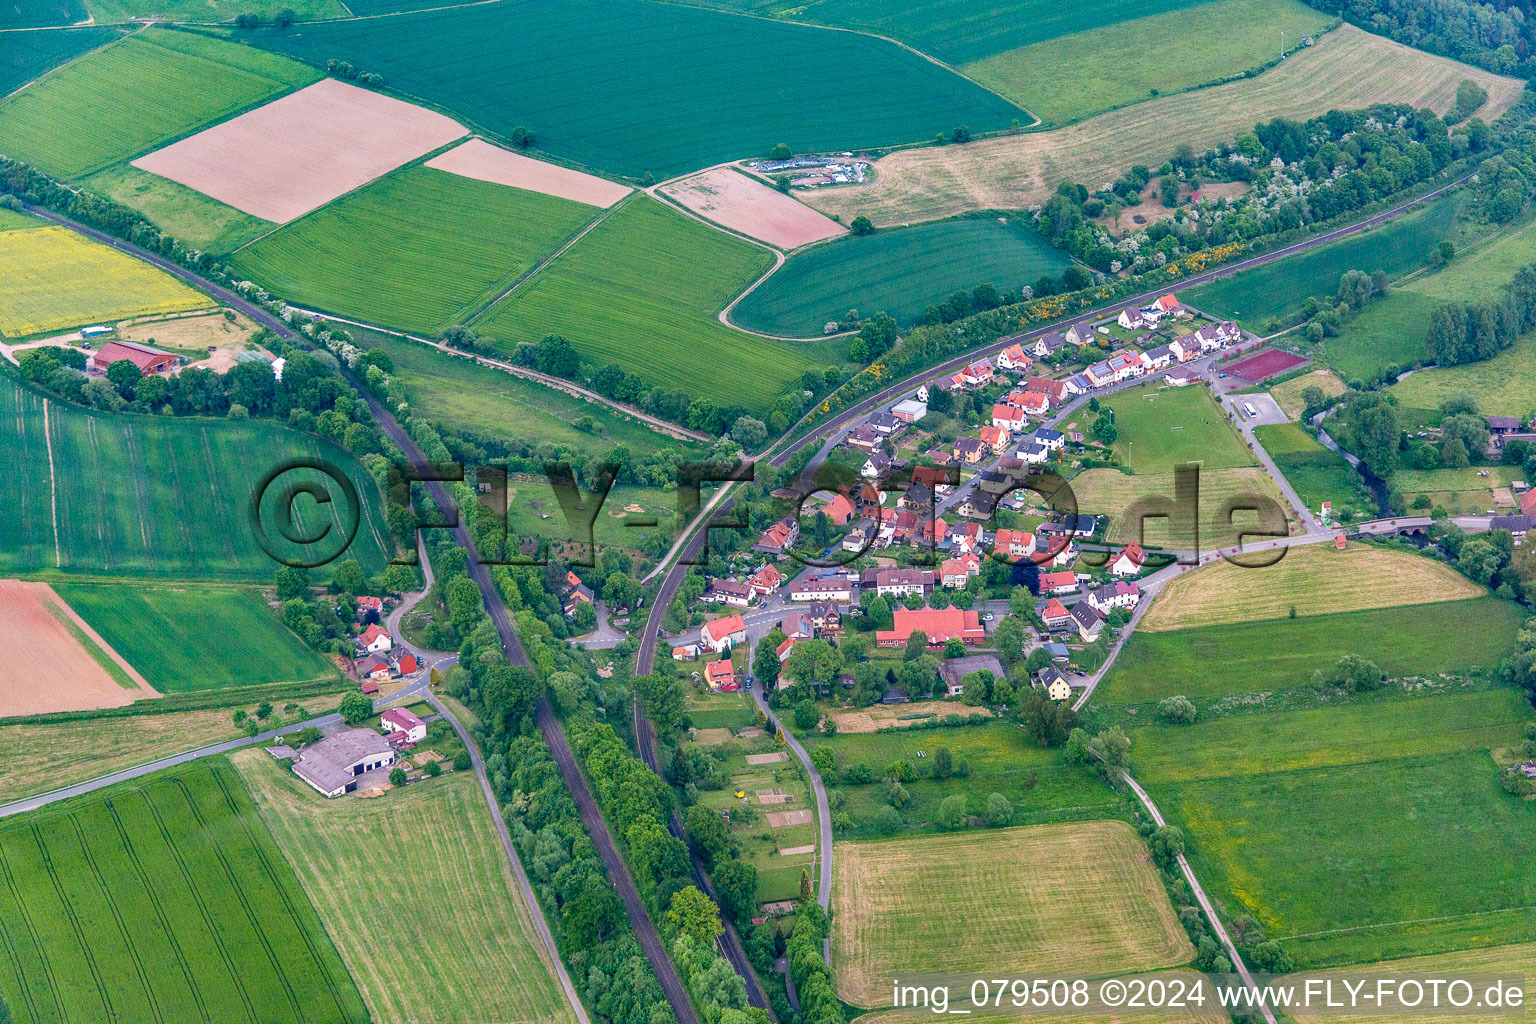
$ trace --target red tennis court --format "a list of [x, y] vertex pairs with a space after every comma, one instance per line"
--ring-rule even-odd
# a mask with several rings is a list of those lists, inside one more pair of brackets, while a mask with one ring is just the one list
[[1225, 368], [1226, 372], [1252, 382], [1257, 382], [1282, 373], [1304, 364], [1308, 361], [1302, 357], [1276, 349], [1269, 349], [1241, 360]]

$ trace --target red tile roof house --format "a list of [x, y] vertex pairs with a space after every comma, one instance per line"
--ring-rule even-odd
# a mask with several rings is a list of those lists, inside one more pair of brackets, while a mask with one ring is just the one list
[[1536, 514], [1536, 487], [1524, 492], [1520, 495], [1520, 507], [1523, 514]]
[[1057, 630], [1071, 626], [1071, 614], [1064, 604], [1053, 597], [1047, 603], [1041, 614], [1041, 619], [1048, 629]]
[[839, 526], [845, 526], [854, 513], [854, 505], [845, 494], [838, 494], [827, 504], [823, 510], [833, 524]]
[[1011, 441], [1011, 434], [1008, 430], [989, 426], [980, 429], [980, 439], [996, 453], [1000, 453], [1007, 448]]
[[356, 616], [360, 618], [370, 611], [382, 615], [382, 599], [375, 596], [358, 596], [356, 600], [357, 606]]
[[943, 587], [952, 589], [963, 588], [968, 581], [970, 574], [968, 570], [969, 563], [963, 559], [948, 559], [943, 562], [940, 569], [940, 576]]
[[955, 638], [969, 645], [985, 641], [985, 633], [977, 611], [964, 610], [954, 607], [939, 609], [925, 607], [915, 610], [900, 608], [894, 613], [894, 630], [877, 631], [877, 645], [881, 647], [904, 648], [912, 632], [921, 631], [928, 636], [928, 647], [942, 647], [948, 639]]
[[995, 554], [1003, 556], [1010, 560], [1015, 561], [1028, 558], [1034, 552], [1034, 535], [1027, 531], [1001, 528], [996, 531], [994, 539], [993, 550]]
[[709, 688], [714, 691], [725, 692], [735, 692], [739, 690], [739, 686], [735, 680], [732, 662], [728, 659], [707, 663], [704, 670], [705, 680]]
[[1025, 386], [1024, 390], [1029, 393], [1045, 394], [1052, 404], [1058, 404], [1065, 401], [1070, 396], [1067, 382], [1044, 377], [1032, 377]]
[[772, 524], [762, 536], [758, 543], [754, 545], [753, 550], [779, 555], [792, 546], [799, 537], [799, 523], [792, 518], [786, 517]]
[[378, 681], [388, 680], [395, 675], [395, 671], [386, 659], [376, 656], [369, 656], [357, 662], [356, 668], [360, 677], [367, 680]]
[[996, 428], [1016, 433], [1026, 426], [1028, 421], [1027, 414], [1024, 409], [999, 403], [994, 405], [991, 411], [991, 425]]
[[425, 723], [413, 713], [403, 708], [390, 708], [381, 714], [381, 728], [386, 730], [386, 738], [394, 745], [418, 743], [425, 739], [427, 730]]
[[1065, 594], [1076, 590], [1078, 585], [1075, 573], [1068, 571], [1044, 573], [1039, 576], [1039, 586], [1041, 594]]
[[735, 644], [745, 642], [747, 637], [744, 620], [738, 613], [705, 623], [699, 638], [702, 646], [718, 654]]
[[765, 565], [747, 581], [747, 585], [754, 595], [760, 597], [766, 597], [774, 593], [785, 580], [784, 576], [774, 565]]
[[390, 650], [392, 646], [392, 639], [388, 633], [377, 624], [370, 624], [364, 632], [354, 639], [358, 650], [375, 654]]
[[396, 666], [400, 675], [411, 675], [417, 672], [420, 668], [420, 664], [414, 655], [409, 652], [405, 652], [399, 659]]
[[91, 371], [104, 374], [112, 363], [124, 360], [131, 361], [145, 375], [162, 373], [174, 369], [182, 363], [183, 357], [175, 353], [167, 352], [134, 342], [113, 340], [91, 355], [89, 366]]
[[997, 357], [997, 366], [1007, 370], [1027, 370], [1033, 361], [1029, 356], [1024, 353], [1022, 345], [1016, 343], [1003, 349]]
[[1109, 571], [1116, 576], [1134, 576], [1142, 572], [1146, 559], [1146, 554], [1139, 544], [1133, 542], [1125, 547], [1109, 567]]

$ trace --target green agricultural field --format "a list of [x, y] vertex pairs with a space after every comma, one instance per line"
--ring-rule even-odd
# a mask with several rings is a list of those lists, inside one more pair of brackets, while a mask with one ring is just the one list
[[[430, 1021], [436, 1024], [477, 1024], [484, 1021], [566, 1024], [574, 1020], [539, 940], [473, 774], [455, 772], [370, 800], [324, 800], [261, 752], [248, 749], [232, 758], [259, 812], [321, 916], [375, 1021]], [[400, 915], [399, 889], [383, 880], [399, 881], [421, 912], [410, 919], [409, 941], [380, 941], [377, 928]]]
[[80, 177], [169, 141], [208, 122], [228, 116], [279, 93], [318, 80], [318, 71], [261, 51], [171, 29], [148, 28], [71, 63], [0, 103], [0, 152], [66, 178]]
[[1340, 276], [1348, 270], [1385, 271], [1393, 280], [1422, 267], [1431, 248], [1453, 233], [1462, 201], [1456, 197], [1446, 197], [1359, 234], [1192, 289], [1182, 294], [1183, 301], [1214, 316], [1232, 317], [1249, 330], [1268, 334], [1270, 320], [1284, 317], [1299, 309], [1307, 297], [1327, 298], [1336, 294]]
[[1536, 409], [1536, 339], [1536, 333], [1519, 339], [1513, 346], [1486, 361], [1421, 371], [1392, 386], [1391, 391], [1405, 408], [1437, 409], [1443, 401], [1454, 396], [1471, 395], [1485, 415], [1510, 415], [1529, 419]]
[[604, 456], [621, 444], [637, 458], [661, 449], [697, 450], [699, 446], [667, 436], [604, 406], [567, 394], [549, 386], [432, 349], [420, 343], [377, 332], [348, 327], [358, 345], [382, 349], [395, 361], [395, 378], [404, 382], [416, 413], [468, 436], [493, 439], [517, 446], [553, 445], [587, 456]]
[[317, 915], [227, 760], [210, 759], [6, 820], [0, 827], [0, 938], [7, 952], [0, 960], [0, 988], [18, 1021], [249, 1021], [362, 1024], [369, 1014]]
[[1217, 0], [1199, 5], [1198, 11], [1175, 10], [1085, 31], [1008, 51], [961, 67], [967, 76], [1019, 102], [1048, 123], [1061, 124], [1148, 99], [1230, 79], [1277, 59], [1281, 31], [1293, 50], [1304, 35], [1324, 32], [1338, 20], [1294, 0]]
[[1520, 266], [1536, 261], [1536, 221], [1531, 221], [1480, 240], [1458, 253], [1454, 261], [1439, 271], [1417, 275], [1346, 323], [1340, 335], [1324, 342], [1325, 359], [1346, 379], [1371, 379], [1392, 366], [1405, 369], [1426, 360], [1427, 325], [1435, 308], [1448, 301], [1469, 302], [1496, 297]]
[[660, 179], [705, 166], [767, 152], [780, 141], [800, 151], [830, 151], [925, 140], [963, 124], [975, 132], [1006, 128], [1026, 112], [939, 65], [883, 39], [642, 0], [531, 0], [517, 5], [493, 4], [252, 34], [251, 41], [320, 66], [334, 57], [383, 74], [394, 89], [439, 105], [502, 137], [522, 124], [536, 131], [539, 149], [584, 165], [638, 178], [649, 173]]
[[833, 26], [855, 28], [897, 39], [955, 65], [970, 63], [1001, 52], [1126, 21], [1200, 5], [1205, 0], [1129, 0], [1115, 4], [1065, 5], [1039, 0], [1004, 0], [994, 3], [983, 0], [943, 0], [920, 4], [894, 4], [873, 0], [821, 0], [808, 6], [796, 0], [701, 0], [705, 6], [734, 11], [789, 18]]
[[507, 355], [518, 345], [558, 333], [571, 341], [586, 362], [596, 367], [613, 361], [653, 386], [681, 389], [724, 405], [735, 403], [762, 412], [806, 369], [816, 364], [826, 347], [776, 342], [745, 335], [717, 323], [716, 312], [773, 262], [766, 250], [701, 224], [645, 196], [624, 203], [572, 247], [474, 323], [476, 331], [492, 338]]
[[1331, 668], [1345, 654], [1357, 654], [1375, 662], [1390, 676], [1462, 671], [1475, 667], [1495, 667], [1512, 650], [1515, 635], [1525, 614], [1515, 603], [1487, 598], [1157, 632], [1136, 631], [1126, 645], [1096, 695], [1117, 705], [1152, 702], [1177, 693], [1194, 698], [1265, 692], [1309, 685], [1314, 670]]
[[24, 212], [17, 212], [6, 209], [0, 207], [0, 232], [35, 228], [43, 226], [48, 222]]
[[[293, 457], [320, 458], [336, 466], [355, 484], [362, 507], [350, 552], [370, 573], [380, 570], [393, 547], [383, 523], [382, 501], [368, 473], [355, 458], [331, 442], [269, 422], [163, 418], [136, 415], [89, 413], [44, 397], [7, 378], [0, 381], [0, 447], [10, 471], [0, 478], [0, 506], [8, 510], [0, 529], [0, 573], [13, 574], [57, 568], [79, 574], [269, 581], [277, 564], [258, 545], [247, 515], [251, 496], [263, 474]], [[331, 484], [334, 499], [324, 511], [304, 496], [294, 503], [295, 525], [307, 536], [318, 536], [327, 511], [336, 530], [348, 526], [345, 497]], [[272, 499], [263, 504], [263, 521], [278, 550], [290, 556], [303, 553], [282, 541]], [[278, 486], [306, 479], [326, 480], [310, 470], [285, 474]], [[44, 433], [45, 403], [49, 430]]]
[[818, 245], [796, 255], [744, 299], [732, 312], [733, 321], [748, 329], [772, 334], [819, 337], [825, 324], [856, 308], [865, 317], [884, 310], [905, 326], [915, 323], [926, 307], [954, 292], [990, 282], [1000, 291], [1013, 290], [1044, 275], [1056, 277], [1072, 260], [1042, 239], [1025, 218], [1001, 224], [995, 217], [944, 221], [905, 229], [888, 230]]
[[1361, 962], [1536, 939], [1536, 877], [1529, 869], [1529, 838], [1536, 823], [1536, 804], [1511, 797], [1500, 789], [1498, 767], [1486, 751], [1474, 747], [1459, 752], [1151, 786], [1149, 790], [1167, 819], [1185, 830], [1192, 867], [1214, 897], [1224, 902], [1229, 914], [1250, 913], [1304, 968]]
[[1131, 766], [1137, 778], [1145, 785], [1357, 764], [1398, 757], [1437, 755], [1519, 745], [1524, 721], [1536, 715], [1514, 688], [1488, 690], [1228, 717], [1186, 726], [1158, 725], [1132, 729]]
[[1374, 518], [1376, 510], [1375, 500], [1358, 472], [1339, 454], [1323, 446], [1295, 423], [1260, 426], [1254, 429], [1255, 435], [1301, 498], [1315, 514], [1324, 502], [1331, 502], [1335, 519], [1351, 515], [1365, 519]]
[[597, 210], [580, 203], [455, 175], [421, 165], [386, 177], [275, 232], [234, 255], [235, 270], [295, 303], [380, 324], [435, 336], [497, 299], [517, 278], [591, 219]]
[[[1118, 436], [1113, 448], [1122, 463], [1138, 475], [1166, 474], [1189, 461], [1201, 462], [1203, 471], [1218, 471], [1256, 465], [1256, 461], [1206, 387], [1164, 388], [1148, 385], [1124, 390], [1102, 401], [1103, 407], [1113, 410]], [[1092, 414], [1084, 410], [1083, 416], [1091, 418]]]
[[275, 224], [235, 209], [179, 183], [125, 163], [112, 166], [88, 177], [83, 185], [142, 213], [163, 230], [189, 246], [213, 253], [227, 253], [276, 228]]
[[[1392, 476], [1390, 486], [1394, 492], [1401, 494], [1405, 502], [1410, 502], [1419, 495], [1428, 495], [1433, 505], [1442, 508], [1452, 515], [1485, 515], [1497, 507], [1491, 487], [1506, 487], [1515, 479], [1523, 478], [1525, 474], [1519, 467], [1491, 466], [1490, 467], [1444, 468], [1433, 470], [1401, 470]], [[1512, 511], [1512, 506], [1505, 506], [1505, 512]]]
[[831, 738], [818, 733], [800, 737], [810, 751], [826, 746], [836, 758], [836, 777], [827, 777], [826, 783], [844, 794], [844, 809], [854, 820], [856, 837], [879, 836], [874, 817], [887, 802], [882, 783], [852, 784], [842, 774], [857, 764], [868, 765], [875, 780], [880, 780], [889, 764], [906, 759], [921, 773], [927, 769], [936, 750], [947, 746], [955, 763], [966, 762], [969, 775], [940, 780], [924, 775], [906, 785], [911, 798], [901, 811], [904, 828], [916, 830], [934, 830], [939, 805], [946, 796], [964, 794], [970, 814], [983, 815], [988, 795], [1000, 792], [1014, 809], [1013, 824], [1029, 824], [1113, 815], [1116, 800], [1089, 769], [1064, 763], [1059, 751], [1032, 746], [1016, 726], [1001, 722], [987, 725], [930, 729], [910, 729], [881, 733], [839, 733]]
[[[5, 36], [6, 46], [0, 57], [0, 96], [7, 95], [66, 61], [117, 38], [122, 32], [109, 28], [90, 27], [49, 31], [12, 32]], [[12, 8], [0, 5], [0, 28], [4, 27], [5, 16]]]
[[[262, 0], [256, 3], [230, 0], [88, 0], [92, 12], [98, 23], [124, 22], [136, 18], [154, 17], [182, 23], [212, 23], [232, 21], [238, 14], [248, 12], [257, 14], [264, 20], [269, 20], [285, 7], [295, 12], [299, 20], [346, 17], [350, 9], [338, 0]], [[361, 14], [366, 12], [359, 10], [353, 13]]]
[[[0, 29], [33, 28], [56, 25], [67, 25], [84, 21], [90, 17], [81, 0], [12, 0], [0, 8]], [[11, 43], [7, 37], [7, 47]]]
[[282, 624], [257, 591], [245, 588], [187, 585], [141, 586], [117, 582], [60, 585], [55, 590], [161, 693], [280, 682], [301, 682], [336, 677], [335, 669]]

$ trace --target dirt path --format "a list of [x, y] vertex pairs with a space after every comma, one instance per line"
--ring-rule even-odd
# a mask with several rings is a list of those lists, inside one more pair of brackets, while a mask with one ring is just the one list
[[51, 428], [49, 408], [50, 402], [48, 398], [43, 397], [43, 421], [50, 471], [50, 493], [51, 515], [56, 557], [56, 568], [61, 568], [61, 550], [58, 526], [56, 472], [51, 437]]

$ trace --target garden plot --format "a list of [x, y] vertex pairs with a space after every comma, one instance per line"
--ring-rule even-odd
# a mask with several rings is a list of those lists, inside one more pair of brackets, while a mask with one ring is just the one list
[[5, 612], [5, 630], [10, 656], [4, 684], [0, 686], [0, 715], [12, 716], [124, 706], [140, 698], [160, 696], [152, 687], [54, 592], [48, 584], [0, 579], [0, 606]]
[[612, 206], [631, 192], [630, 188], [596, 176], [524, 156], [496, 146], [479, 139], [470, 139], [461, 145], [428, 161], [426, 166], [453, 174], [605, 208]]
[[135, 166], [186, 185], [247, 213], [283, 224], [318, 208], [392, 170], [468, 133], [461, 124], [441, 114], [329, 78], [133, 161]]
[[665, 186], [659, 191], [688, 209], [729, 229], [786, 250], [842, 235], [846, 228], [791, 197], [728, 167], [716, 167]]

